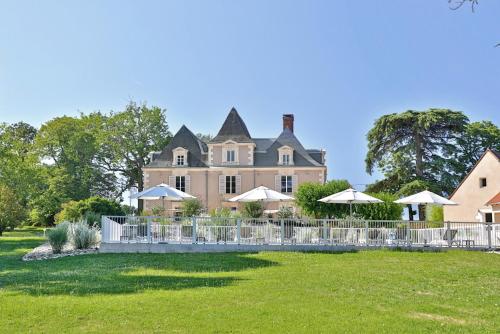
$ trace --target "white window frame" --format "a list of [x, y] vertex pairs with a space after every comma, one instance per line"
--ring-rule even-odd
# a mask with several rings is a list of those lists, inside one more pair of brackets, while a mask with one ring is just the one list
[[186, 192], [186, 176], [175, 176], [175, 187], [176, 189], [181, 191]]
[[177, 155], [176, 164], [178, 166], [184, 166], [185, 164], [185, 156], [183, 154], [179, 154]]
[[[278, 149], [278, 165], [283, 165], [285, 166], [294, 165], [293, 156], [293, 151], [294, 151], [291, 147], [287, 146], [283, 146], [279, 148]], [[284, 156], [288, 157], [286, 161], [285, 160]]]
[[292, 193], [293, 191], [293, 176], [291, 175], [281, 175], [281, 192], [284, 193]]
[[225, 178], [225, 194], [236, 194], [236, 175], [226, 175]]
[[[184, 166], [188, 166], [187, 159], [188, 154], [188, 150], [182, 147], [178, 147], [174, 149], [173, 149], [172, 153], [173, 157], [172, 165], [174, 166], [178, 166], [182, 167]], [[182, 161], [182, 164], [178, 163]]]

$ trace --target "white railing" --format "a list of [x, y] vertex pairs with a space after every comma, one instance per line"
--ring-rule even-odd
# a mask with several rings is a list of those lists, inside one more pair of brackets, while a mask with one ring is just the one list
[[254, 245], [265, 244], [288, 244], [311, 245], [315, 244], [363, 246], [400, 246], [471, 247], [491, 248], [500, 247], [500, 224], [469, 222], [445, 222], [442, 226], [434, 227], [432, 223], [426, 222], [323, 219], [265, 219], [206, 217], [192, 217], [188, 218], [168, 217], [102, 216], [102, 243], [153, 243], [250, 244]]

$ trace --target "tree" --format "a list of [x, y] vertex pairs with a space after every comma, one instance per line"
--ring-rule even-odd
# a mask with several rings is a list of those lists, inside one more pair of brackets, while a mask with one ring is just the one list
[[22, 206], [26, 206], [31, 199], [39, 192], [42, 180], [40, 174], [41, 170], [38, 162], [38, 158], [33, 152], [33, 144], [37, 131], [34, 127], [26, 123], [21, 122], [9, 125], [7, 124], [0, 124], [0, 184], [3, 184], [14, 190]]
[[203, 206], [200, 200], [196, 199], [188, 199], [183, 201], [183, 213], [184, 217], [188, 217], [197, 216], [201, 213]]
[[6, 228], [13, 228], [18, 225], [25, 217], [25, 211], [15, 193], [12, 189], [3, 185], [0, 185], [0, 237]]
[[112, 172], [106, 171], [96, 164], [97, 155], [100, 146], [97, 139], [100, 127], [101, 118], [81, 115], [80, 119], [66, 116], [55, 118], [45, 123], [37, 134], [35, 142], [38, 153], [48, 168], [52, 170], [51, 174], [64, 177], [68, 182], [60, 184], [58, 188], [68, 198], [78, 200], [95, 195], [99, 195], [112, 197], [114, 193], [114, 186], [116, 182], [116, 177]]
[[243, 214], [245, 217], [254, 218], [258, 218], [262, 217], [264, 209], [263, 208], [262, 202], [258, 201], [254, 201], [256, 202], [245, 202], [243, 208]]
[[332, 217], [341, 218], [347, 216], [349, 213], [349, 206], [341, 204], [334, 204], [319, 202], [318, 200], [329, 195], [348, 189], [351, 186], [347, 180], [331, 180], [324, 184], [309, 182], [305, 182], [300, 185], [299, 186], [295, 195], [296, 203], [301, 209], [304, 214], [312, 216], [316, 218]]
[[[142, 168], [150, 162], [150, 152], [161, 150], [167, 145], [171, 138], [171, 134], [168, 129], [166, 118], [165, 110], [155, 106], [149, 107], [144, 103], [139, 105], [134, 102], [130, 102], [122, 112], [112, 113], [104, 119], [104, 125], [100, 134], [99, 141], [100, 150], [98, 161], [99, 165], [109, 172], [118, 173], [125, 180], [120, 191], [122, 191], [133, 186], [137, 187], [138, 191], [142, 191], [144, 187]], [[139, 211], [142, 211], [142, 201], [139, 199]]]
[[198, 133], [196, 134], [197, 138], [206, 143], [210, 142], [213, 138], [214, 137], [210, 134], [206, 134]]
[[452, 10], [456, 10], [462, 7], [464, 4], [468, 3], [471, 5], [471, 9], [474, 13], [475, 7], [475, 6], [479, 4], [479, 0], [448, 0], [449, 5], [450, 3], [450, 7]]
[[[61, 204], [62, 210], [57, 214], [55, 219], [57, 223], [65, 221], [76, 221], [84, 219], [87, 215], [91, 213], [99, 216], [104, 215], [118, 216], [126, 214], [118, 202], [97, 196], [78, 201], [71, 201]], [[98, 226], [100, 223], [98, 220]]]
[[367, 173], [372, 174], [376, 167], [382, 171], [385, 177], [383, 181], [387, 190], [393, 191], [398, 190], [403, 185], [417, 179], [440, 184], [441, 188], [446, 192], [451, 191], [449, 184], [442, 184], [443, 176], [439, 167], [443, 165], [445, 157], [442, 156], [442, 152], [450, 150], [456, 143], [458, 137], [462, 134], [469, 119], [463, 113], [445, 109], [431, 109], [424, 112], [410, 110], [402, 113], [385, 115], [376, 120], [374, 126], [367, 135], [368, 143], [368, 152], [365, 160]]
[[461, 180], [463, 179], [485, 152], [485, 150], [489, 148], [500, 151], [500, 128], [490, 121], [483, 121], [481, 122], [474, 122], [467, 125], [464, 132], [457, 140], [457, 145], [448, 149], [444, 154], [450, 157], [447, 161], [445, 168], [449, 171], [449, 182], [452, 188], [456, 188]]

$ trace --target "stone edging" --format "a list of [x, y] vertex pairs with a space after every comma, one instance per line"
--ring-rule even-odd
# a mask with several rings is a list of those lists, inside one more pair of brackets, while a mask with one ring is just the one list
[[65, 247], [60, 254], [54, 254], [51, 247], [48, 243], [44, 243], [23, 256], [21, 260], [26, 261], [43, 260], [52, 259], [69, 256], [74, 256], [81, 255], [98, 253], [99, 248], [81, 249], [74, 249], [69, 247]]

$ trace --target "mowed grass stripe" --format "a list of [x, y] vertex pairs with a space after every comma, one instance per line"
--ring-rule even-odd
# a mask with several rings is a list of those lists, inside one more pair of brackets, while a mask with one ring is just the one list
[[14, 232], [0, 238], [0, 308], [2, 332], [144, 332], [203, 333], [313, 332], [366, 333], [402, 332], [409, 333], [497, 333], [500, 321], [500, 255], [477, 252], [454, 251], [434, 253], [383, 251], [369, 251], [331, 254], [282, 252], [207, 254], [98, 254], [24, 263], [20, 259], [23, 253], [43, 242], [35, 230], [20, 236]]

